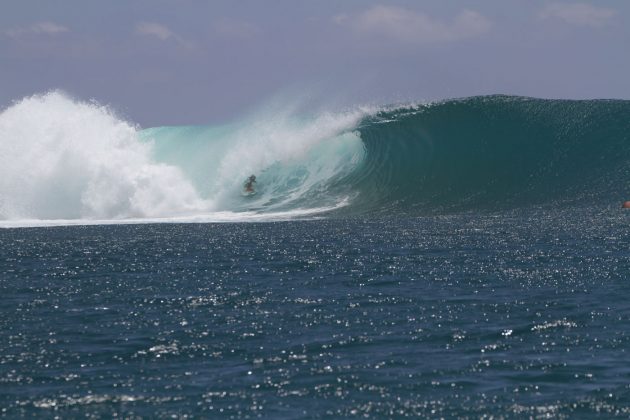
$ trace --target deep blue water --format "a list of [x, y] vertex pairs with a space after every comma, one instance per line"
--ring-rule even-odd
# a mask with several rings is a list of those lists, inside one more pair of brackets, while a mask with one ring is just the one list
[[630, 249], [629, 214], [617, 208], [551, 208], [420, 217], [363, 217], [253, 224], [162, 224], [0, 229], [0, 406], [4, 417], [165, 416], [253, 418], [453, 416], [566, 417], [630, 415]]

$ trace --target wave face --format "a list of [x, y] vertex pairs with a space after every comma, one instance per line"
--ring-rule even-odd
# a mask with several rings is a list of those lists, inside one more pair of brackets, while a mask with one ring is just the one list
[[605, 100], [572, 101], [500, 96], [490, 96], [454, 100], [428, 105], [382, 111], [365, 119], [359, 129], [366, 148], [367, 159], [355, 176], [365, 207], [374, 202], [379, 208], [393, 205], [437, 210], [517, 207], [551, 202], [569, 204], [620, 201], [627, 192], [627, 172], [630, 161], [630, 101]]
[[[510, 208], [540, 204], [619, 202], [627, 189], [626, 175], [630, 161], [630, 102], [613, 100], [577, 101], [549, 100], [502, 96], [476, 97], [415, 106], [362, 109], [340, 113], [323, 113], [311, 118], [298, 117], [289, 109], [274, 109], [225, 126], [158, 127], [142, 130], [116, 116], [109, 108], [94, 103], [78, 102], [57, 91], [23, 99], [0, 113], [0, 220], [6, 222], [56, 220], [70, 221], [179, 220], [259, 220], [267, 218], [288, 218], [333, 210], [347, 214], [401, 211], [435, 212]], [[256, 195], [243, 195], [243, 183], [251, 173], [257, 176]]]

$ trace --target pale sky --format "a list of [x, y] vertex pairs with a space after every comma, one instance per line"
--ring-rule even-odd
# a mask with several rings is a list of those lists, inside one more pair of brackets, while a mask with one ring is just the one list
[[234, 119], [280, 96], [331, 107], [429, 100], [497, 93], [553, 98], [630, 98], [630, 1], [587, 1], [495, 0], [475, 1], [267, 0], [120, 0], [104, 1], [68, 0], [0, 0], [0, 109], [27, 95], [60, 89], [81, 100], [94, 99], [119, 111], [125, 117], [144, 126], [214, 123]]

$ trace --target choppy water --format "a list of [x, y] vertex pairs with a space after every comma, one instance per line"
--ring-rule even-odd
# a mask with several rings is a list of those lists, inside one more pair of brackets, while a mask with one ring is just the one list
[[149, 417], [184, 416], [250, 418], [454, 416], [566, 417], [630, 415], [630, 281], [629, 214], [617, 208], [551, 208], [425, 217], [368, 217], [270, 223], [79, 226], [0, 230], [0, 409], [4, 416], [136, 416]]

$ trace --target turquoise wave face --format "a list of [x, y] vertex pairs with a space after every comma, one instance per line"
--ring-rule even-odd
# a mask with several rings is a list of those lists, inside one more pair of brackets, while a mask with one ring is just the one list
[[[246, 124], [217, 127], [163, 127], [144, 130], [142, 136], [144, 140], [151, 143], [155, 161], [179, 168], [192, 183], [203, 199], [212, 202], [212, 211], [249, 212], [286, 212], [299, 209], [334, 208], [348, 203], [358, 193], [346, 181], [364, 161], [365, 149], [358, 132], [350, 130], [360, 119], [353, 117], [349, 124], [335, 117], [300, 121], [273, 121], [263, 125]], [[257, 178], [250, 188], [245, 187], [251, 174]]]

